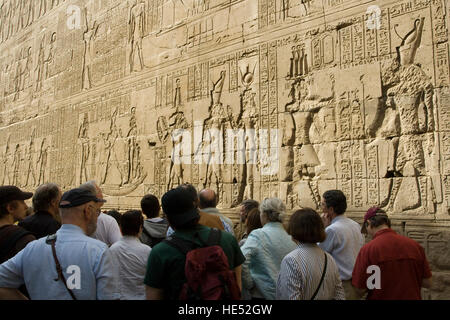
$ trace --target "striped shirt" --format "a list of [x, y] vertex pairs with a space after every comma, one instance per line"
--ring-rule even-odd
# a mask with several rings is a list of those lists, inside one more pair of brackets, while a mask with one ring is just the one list
[[[323, 271], [325, 262], [324, 251], [315, 244], [300, 243], [296, 249], [284, 257], [281, 264], [281, 267], [277, 282], [276, 297], [277, 300], [310, 300], [319, 285]], [[330, 254], [327, 253], [327, 266], [325, 275], [320, 288], [314, 300], [345, 300], [345, 294], [336, 263]]]

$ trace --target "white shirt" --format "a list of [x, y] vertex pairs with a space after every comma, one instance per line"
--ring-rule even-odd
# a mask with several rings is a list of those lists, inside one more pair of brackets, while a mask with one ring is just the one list
[[361, 248], [364, 244], [364, 238], [360, 231], [361, 227], [358, 223], [349, 218], [344, 215], [338, 215], [332, 220], [330, 225], [325, 229], [326, 235], [326, 240], [318, 245], [325, 251], [331, 254], [335, 261], [339, 269], [341, 280], [348, 280], [352, 278], [352, 272], [358, 254]]
[[120, 299], [123, 300], [145, 300], [146, 298], [144, 280], [147, 265], [147, 261], [151, 250], [149, 246], [141, 243], [138, 238], [131, 236], [125, 236], [109, 248], [116, 270], [117, 281], [119, 285]]
[[98, 216], [97, 227], [96, 231], [93, 236], [94, 238], [99, 240], [105, 243], [109, 246], [120, 240], [121, 236], [121, 232], [118, 224], [116, 220], [112, 217], [106, 214], [102, 213]]

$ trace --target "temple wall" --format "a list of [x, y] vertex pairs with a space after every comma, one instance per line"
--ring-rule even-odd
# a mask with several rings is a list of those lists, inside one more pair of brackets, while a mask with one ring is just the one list
[[30, 191], [43, 182], [56, 182], [65, 190], [93, 178], [100, 184], [107, 200], [106, 207], [124, 210], [138, 207], [140, 199], [146, 193], [161, 194], [182, 182], [215, 189], [220, 196], [220, 206], [237, 220], [235, 207], [245, 198], [281, 197], [291, 211], [300, 206], [319, 208], [321, 194], [328, 189], [342, 189], [348, 198], [348, 215], [359, 221], [369, 206], [378, 205], [386, 209], [398, 231], [418, 241], [424, 246], [436, 280], [433, 289], [423, 292], [426, 299], [450, 299], [450, 93], [449, 42], [450, 6], [447, 0], [368, 1], [336, 0], [96, 0], [86, 1], [42, 0], [30, 1], [5, 0], [0, 3], [0, 183], [17, 185]]

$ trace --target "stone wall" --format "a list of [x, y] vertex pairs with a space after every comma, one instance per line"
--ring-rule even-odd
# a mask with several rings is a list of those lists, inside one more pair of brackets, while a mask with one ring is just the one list
[[[291, 210], [300, 206], [319, 207], [321, 193], [330, 188], [343, 190], [348, 198], [349, 216], [359, 219], [369, 206], [380, 205], [388, 211], [399, 231], [417, 240], [424, 246], [433, 268], [437, 283], [424, 297], [433, 299], [450, 298], [450, 85], [448, 28], [450, 21], [450, 6], [446, 0], [367, 1], [337, 0], [95, 0], [88, 1], [40, 0], [36, 1], [2, 0], [0, 6], [0, 183], [17, 185], [31, 191], [39, 184], [50, 181], [60, 184], [65, 190], [93, 178], [101, 185], [110, 208], [128, 209], [137, 207], [141, 196], [149, 192], [160, 196], [168, 189], [182, 182], [215, 189], [219, 194], [221, 208], [233, 208], [245, 198], [281, 197]], [[235, 211], [229, 210], [231, 217], [236, 218]]]

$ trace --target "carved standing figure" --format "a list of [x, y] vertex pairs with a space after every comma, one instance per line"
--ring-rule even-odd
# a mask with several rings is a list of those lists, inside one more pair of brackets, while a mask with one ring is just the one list
[[12, 170], [13, 170], [12, 180], [12, 184], [15, 185], [19, 185], [19, 181], [20, 165], [22, 158], [21, 160], [20, 144], [16, 144], [13, 160]]
[[89, 176], [87, 172], [87, 165], [89, 157], [90, 151], [88, 131], [89, 130], [87, 113], [85, 113], [82, 124], [80, 126], [78, 133], [78, 139], [80, 140], [80, 144], [81, 154], [79, 182], [80, 184], [89, 180]]
[[[33, 128], [29, 143], [28, 148], [26, 151], [25, 160], [26, 161], [25, 168], [26, 171], [25, 186], [35, 186], [37, 181], [36, 180], [34, 162], [33, 164], [34, 146], [35, 129]], [[30, 182], [30, 178], [31, 176], [32, 180]]]
[[134, 66], [135, 56], [137, 53], [139, 60], [140, 70], [144, 69], [144, 62], [142, 48], [142, 41], [145, 34], [145, 2], [139, 2], [139, 3], [135, 0], [130, 10], [129, 15], [128, 24], [129, 22], [129, 34], [128, 39], [130, 47], [129, 64], [130, 62], [130, 72], [134, 72]]
[[2, 162], [3, 166], [2, 171], [3, 171], [2, 180], [2, 185], [7, 185], [11, 183], [9, 179], [8, 173], [10, 166], [9, 164], [11, 156], [10, 153], [10, 146], [9, 148], [10, 140], [10, 135], [8, 135], [7, 141], [4, 154], [3, 153]]
[[44, 137], [41, 143], [39, 154], [37, 161], [37, 162], [39, 169], [38, 185], [45, 183], [46, 170], [48, 153], [48, 147], [46, 144], [46, 140]]
[[44, 76], [45, 62], [45, 51], [44, 47], [45, 35], [42, 39], [38, 55], [37, 64], [35, 69], [36, 75], [35, 80], [36, 78], [36, 86], [35, 90], [39, 92], [42, 88], [42, 84]]
[[226, 72], [227, 71], [223, 70], [220, 73], [220, 78], [214, 83], [213, 81], [213, 88], [211, 91], [212, 106], [221, 104], [220, 101], [222, 93]]
[[90, 89], [92, 86], [92, 67], [93, 61], [95, 54], [94, 49], [94, 45], [93, 43], [99, 27], [95, 20], [90, 28], [87, 16], [87, 9], [85, 9], [85, 22], [86, 26], [85, 30], [83, 34], [84, 46], [83, 64], [82, 71], [82, 89]]

